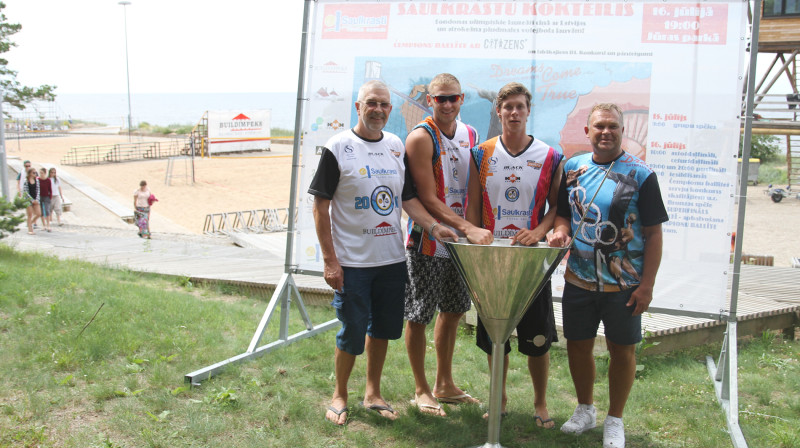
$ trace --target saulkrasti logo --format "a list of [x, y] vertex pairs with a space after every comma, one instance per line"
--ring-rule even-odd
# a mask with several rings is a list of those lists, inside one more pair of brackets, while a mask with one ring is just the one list
[[390, 13], [390, 4], [363, 5], [329, 4], [325, 8], [322, 31], [322, 39], [386, 39], [388, 34], [388, 25]]

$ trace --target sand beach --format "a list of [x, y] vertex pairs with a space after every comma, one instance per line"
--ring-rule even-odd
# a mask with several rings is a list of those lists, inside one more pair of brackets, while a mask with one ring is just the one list
[[[195, 158], [195, 184], [191, 184], [190, 164], [180, 160], [175, 162], [170, 185], [164, 184], [168, 160], [115, 163], [90, 166], [62, 166], [59, 161], [72, 147], [127, 142], [129, 137], [122, 135], [71, 135], [73, 136], [14, 140], [6, 141], [8, 159], [31, 160], [36, 167], [54, 165], [85, 182], [125, 206], [132, 205], [132, 195], [141, 180], [147, 180], [151, 191], [160, 199], [153, 208], [151, 229], [156, 235], [159, 231], [182, 232], [201, 235], [207, 214], [267, 208], [285, 208], [289, 204], [292, 145], [273, 143], [271, 151], [216, 158]], [[748, 187], [743, 242], [743, 254], [759, 256], [773, 256], [775, 266], [791, 266], [791, 257], [800, 257], [800, 233], [796, 230], [800, 219], [800, 200], [788, 198], [776, 204], [764, 193], [766, 185]], [[160, 139], [151, 137], [134, 137], [134, 141], [155, 141]]]

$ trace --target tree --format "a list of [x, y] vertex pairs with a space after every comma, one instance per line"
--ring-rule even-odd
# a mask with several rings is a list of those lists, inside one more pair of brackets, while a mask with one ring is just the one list
[[[763, 162], [771, 161], [777, 158], [780, 148], [778, 145], [779, 138], [773, 135], [755, 134], [751, 134], [751, 150], [750, 157], [759, 159]], [[739, 149], [739, 157], [741, 157], [743, 153], [742, 149], [743, 145], [743, 138], [740, 138]]]
[[55, 92], [56, 86], [48, 85], [44, 85], [37, 87], [30, 87], [21, 85], [16, 79], [17, 71], [13, 70], [8, 67], [8, 60], [1, 56], [17, 45], [9, 39], [22, 29], [22, 25], [9, 23], [3, 11], [6, 5], [0, 0], [0, 87], [4, 93], [4, 97], [3, 101], [7, 104], [21, 110], [25, 109], [26, 105], [34, 100], [51, 101], [55, 100]]
[[0, 196], [0, 239], [1, 239], [10, 233], [16, 232], [18, 225], [25, 221], [24, 215], [16, 212], [27, 207], [29, 202], [15, 195], [13, 202], [6, 201], [6, 199]]

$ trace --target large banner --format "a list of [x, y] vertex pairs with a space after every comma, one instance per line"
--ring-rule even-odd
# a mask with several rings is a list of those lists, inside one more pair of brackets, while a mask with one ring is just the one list
[[[670, 219], [664, 226], [664, 251], [653, 307], [720, 314], [727, 309], [727, 285], [730, 272], [730, 236], [733, 220], [745, 48], [749, 40], [746, 1], [706, 1], [699, 3], [670, 1], [546, 2], [424, 1], [318, 1], [311, 15], [306, 91], [310, 100], [304, 110], [301, 185], [294, 263], [303, 271], [323, 270], [311, 210], [314, 198], [306, 193], [326, 140], [358, 122], [353, 104], [360, 84], [378, 78], [391, 87], [393, 108], [386, 131], [404, 136], [430, 112], [426, 102], [426, 86], [434, 75], [447, 71], [459, 78], [465, 97], [460, 118], [478, 129], [482, 141], [501, 133], [493, 105], [497, 90], [510, 81], [526, 83], [534, 97], [528, 132], [569, 156], [592, 149], [583, 131], [589, 111], [596, 102], [616, 102], [624, 111], [624, 150], [645, 160], [657, 173]], [[601, 220], [585, 227], [583, 238], [599, 238]]]
[[270, 150], [270, 137], [271, 109], [264, 110], [239, 110], [209, 111], [208, 122], [209, 154], [257, 150]]

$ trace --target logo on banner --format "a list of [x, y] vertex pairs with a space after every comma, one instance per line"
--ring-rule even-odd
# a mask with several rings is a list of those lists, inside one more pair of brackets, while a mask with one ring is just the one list
[[323, 154], [325, 147], [323, 146], [315, 146], [315, 155], [321, 156]]
[[327, 87], [322, 87], [316, 91], [315, 95], [315, 99], [322, 101], [327, 101], [334, 102], [343, 101], [345, 98], [338, 94], [335, 89], [331, 88], [329, 91]]
[[344, 74], [348, 72], [348, 68], [346, 66], [340, 65], [332, 61], [329, 61], [320, 66], [315, 67], [315, 70], [321, 71], [322, 73], [329, 74]]
[[307, 246], [305, 250], [306, 257], [307, 257], [306, 261], [317, 262], [321, 261], [320, 256], [319, 245], [314, 245], [316, 246]]
[[327, 128], [334, 131], [338, 131], [340, 129], [344, 127], [344, 124], [340, 122], [336, 119], [335, 119], [327, 124]]
[[355, 5], [339, 4], [337, 5], [326, 5], [323, 22], [322, 33], [322, 39], [386, 39], [388, 34], [390, 4], [363, 5], [365, 4]]
[[219, 129], [228, 129], [234, 132], [241, 131], [247, 131], [258, 130], [263, 127], [263, 122], [260, 120], [253, 120], [245, 114], [240, 113], [229, 121], [219, 121]]

